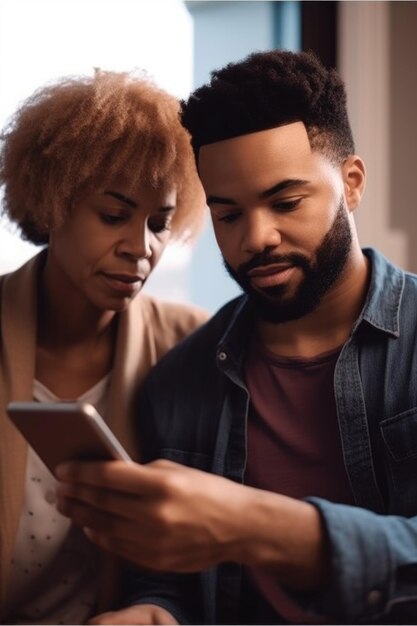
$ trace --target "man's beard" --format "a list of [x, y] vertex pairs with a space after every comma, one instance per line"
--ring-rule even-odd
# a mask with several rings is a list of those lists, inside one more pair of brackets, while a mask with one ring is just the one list
[[[236, 272], [223, 258], [226, 270], [248, 295], [250, 304], [256, 315], [266, 321], [274, 323], [282, 323], [301, 318], [317, 308], [322, 298], [339, 277], [345, 267], [351, 249], [352, 235], [343, 198], [341, 198], [336, 216], [332, 225], [315, 252], [315, 261], [310, 260], [302, 254], [292, 253], [285, 255], [271, 255], [267, 248], [261, 253], [255, 256], [248, 262], [239, 266]], [[305, 276], [292, 297], [287, 296], [288, 284], [283, 284], [262, 289], [256, 289], [252, 287], [248, 272], [257, 267], [278, 263], [285, 263], [300, 268]]]

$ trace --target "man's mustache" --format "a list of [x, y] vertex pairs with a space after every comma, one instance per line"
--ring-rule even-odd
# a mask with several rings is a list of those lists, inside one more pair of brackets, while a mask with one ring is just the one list
[[310, 265], [308, 259], [303, 255], [296, 253], [291, 253], [284, 255], [272, 255], [267, 252], [263, 252], [251, 258], [248, 262], [247, 262], [240, 265], [237, 269], [237, 274], [240, 276], [246, 276], [249, 271], [259, 267], [265, 267], [269, 265], [282, 264], [288, 264], [294, 266], [298, 266], [304, 269], [308, 269]]

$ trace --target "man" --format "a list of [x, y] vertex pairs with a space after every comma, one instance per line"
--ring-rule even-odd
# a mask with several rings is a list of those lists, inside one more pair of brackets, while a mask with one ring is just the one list
[[412, 623], [417, 617], [417, 426], [416, 331], [417, 277], [403, 272], [374, 250], [360, 250], [353, 217], [364, 189], [365, 167], [355, 151], [346, 111], [346, 97], [342, 81], [334, 71], [324, 69], [312, 55], [277, 51], [252, 55], [213, 74], [211, 83], [198, 89], [183, 106], [183, 122], [191, 136], [200, 175], [212, 216], [215, 233], [227, 269], [246, 294], [225, 306], [213, 319], [168, 355], [152, 372], [144, 391], [139, 423], [145, 465], [97, 464], [61, 467], [60, 510], [84, 526], [92, 540], [145, 568], [174, 574], [144, 574], [137, 583], [135, 599], [140, 605], [103, 618], [102, 623], [231, 623]]

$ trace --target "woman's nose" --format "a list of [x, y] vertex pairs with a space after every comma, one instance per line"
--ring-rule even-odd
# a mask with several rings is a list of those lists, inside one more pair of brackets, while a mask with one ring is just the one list
[[136, 260], [151, 257], [152, 253], [149, 234], [147, 228], [140, 231], [130, 231], [124, 239], [120, 242], [118, 249], [118, 253]]

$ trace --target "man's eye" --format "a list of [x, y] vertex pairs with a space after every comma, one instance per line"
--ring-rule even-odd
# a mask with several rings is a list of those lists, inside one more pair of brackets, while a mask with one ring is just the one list
[[229, 213], [218, 217], [218, 221], [227, 223], [231, 223], [235, 221], [239, 218], [240, 214], [241, 213], [234, 212], [233, 213]]
[[301, 198], [297, 198], [297, 199], [285, 201], [276, 202], [273, 204], [273, 208], [279, 211], [284, 213], [286, 212], [290, 212], [296, 208], [299, 204], [301, 202]]

